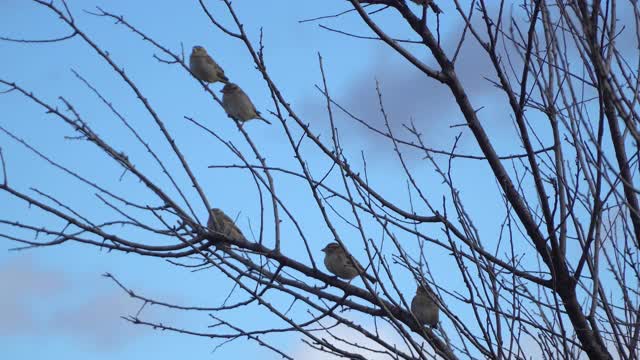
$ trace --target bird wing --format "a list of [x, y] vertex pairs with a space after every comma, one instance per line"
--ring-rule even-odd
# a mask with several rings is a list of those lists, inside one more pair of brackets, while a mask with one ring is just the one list
[[[358, 270], [360, 272], [370, 281], [374, 283], [378, 282], [377, 281], [377, 279], [373, 276], [366, 272], [364, 267], [355, 259], [354, 258], [355, 264], [355, 266]], [[354, 266], [354, 264], [353, 263], [349, 261], [349, 266]]]
[[220, 214], [222, 226], [222, 232], [226, 235], [234, 239], [239, 240], [246, 240], [243, 234], [230, 217], [223, 213]]
[[360, 263], [357, 260], [353, 259], [352, 261], [352, 257], [347, 254], [344, 254], [344, 256], [342, 258], [344, 266], [347, 266], [352, 268], [356, 268], [360, 270], [360, 272], [364, 272], [363, 268]]
[[352, 262], [349, 256], [345, 254], [346, 255], [342, 258], [344, 266], [353, 267], [357, 266], [353, 261]]
[[209, 56], [206, 56], [205, 58], [205, 62], [210, 65], [212, 65], [216, 67], [218, 67], [217, 63]]
[[206, 56], [205, 58], [205, 62], [209, 65], [213, 66], [216, 70], [216, 75], [221, 79], [225, 81], [228, 81], [228, 79], [224, 73], [224, 71], [210, 56]]
[[355, 265], [360, 271], [364, 272], [364, 268], [358, 261], [354, 259], [355, 263]]
[[260, 113], [256, 108], [255, 106], [246, 93], [245, 92], [245, 97], [246, 97], [251, 107], [251, 108], [258, 118], [262, 118], [261, 114]]

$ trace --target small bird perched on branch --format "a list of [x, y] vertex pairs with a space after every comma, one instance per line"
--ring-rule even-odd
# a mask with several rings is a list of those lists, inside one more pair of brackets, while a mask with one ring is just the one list
[[411, 312], [413, 313], [420, 323], [431, 326], [433, 329], [437, 326], [439, 319], [439, 308], [435, 300], [435, 294], [429, 289], [424, 288], [422, 285], [418, 285], [415, 295], [411, 303]]
[[[209, 218], [207, 223], [207, 227], [212, 230], [223, 234], [229, 238], [235, 240], [242, 241], [246, 241], [246, 239], [240, 230], [235, 224], [231, 218], [224, 213], [221, 209], [217, 208], [211, 209]], [[221, 245], [228, 247], [228, 244]]]
[[193, 75], [198, 79], [206, 82], [213, 83], [220, 81], [221, 82], [226, 83], [230, 80], [225, 75], [223, 70], [212, 58], [202, 46], [194, 46], [190, 58], [190, 69]]
[[374, 283], [378, 281], [376, 278], [364, 272], [363, 267], [354, 258], [355, 264], [352, 261], [352, 256], [349, 255], [345, 249], [341, 247], [338, 243], [332, 242], [327, 245], [322, 251], [325, 253], [324, 264], [329, 271], [340, 278], [350, 280], [358, 276], [359, 272], [363, 274], [368, 280]]
[[268, 120], [264, 119], [256, 109], [254, 105], [244, 91], [237, 85], [233, 83], [227, 83], [221, 91], [223, 94], [222, 105], [226, 113], [232, 118], [243, 123], [252, 119], [259, 119], [269, 124], [271, 124]]

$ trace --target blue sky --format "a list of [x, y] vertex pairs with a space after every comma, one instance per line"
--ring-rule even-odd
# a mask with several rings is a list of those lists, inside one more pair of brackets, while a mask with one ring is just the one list
[[[0, 322], [0, 355], [13, 359], [113, 359], [135, 359], [152, 354], [155, 359], [207, 357], [217, 342], [133, 326], [119, 318], [137, 312], [141, 304], [132, 300], [101, 274], [109, 272], [141, 294], [186, 305], [220, 305], [231, 288], [231, 283], [213, 270], [193, 273], [172, 266], [163, 260], [103, 251], [97, 248], [76, 244], [24, 251], [8, 251], [17, 245], [5, 240], [0, 241], [0, 294], [0, 315], [9, 321]], [[241, 85], [264, 114], [272, 110], [268, 90], [242, 43], [228, 37], [212, 26], [195, 2], [155, 2], [152, 10], [141, 2], [119, 1], [69, 1], [70, 7], [79, 26], [116, 61], [137, 84], [169, 128], [213, 203], [235, 217], [246, 235], [257, 230], [259, 210], [252, 178], [239, 170], [211, 170], [206, 166], [239, 163], [226, 148], [184, 120], [182, 116], [194, 116], [250, 155], [247, 145], [223, 111], [181, 67], [159, 63], [152, 56], [159, 51], [114, 21], [82, 12], [99, 6], [124, 18], [167, 48], [177, 52], [183, 42], [187, 53], [193, 44], [205, 46], [233, 81]], [[356, 114], [381, 126], [374, 81], [379, 80], [396, 131], [402, 131], [399, 123], [414, 119], [432, 147], [448, 149], [459, 130], [448, 127], [463, 121], [446, 91], [432, 80], [425, 78], [381, 43], [347, 37], [318, 28], [318, 23], [363, 35], [372, 34], [355, 15], [302, 24], [298, 20], [337, 13], [349, 7], [344, 1], [267, 1], [237, 0], [233, 4], [251, 39], [257, 42], [260, 26], [264, 29], [265, 57], [271, 75], [295, 110], [326, 140], [330, 136], [324, 101], [313, 85], [321, 83], [317, 54], [322, 53], [332, 94]], [[23, 44], [0, 42], [0, 78], [17, 83], [49, 102], [59, 105], [58, 95], [69, 99], [95, 130], [168, 190], [168, 182], [146, 153], [108, 110], [69, 70], [74, 69], [102, 91], [166, 159], [172, 170], [179, 166], [152, 121], [127, 87], [88, 46], [76, 38], [64, 42], [48, 44]], [[127, 173], [120, 181], [121, 168], [88, 143], [66, 139], [73, 131], [17, 94], [0, 95], [1, 125], [70, 168], [138, 202], [153, 198]], [[0, 145], [7, 161], [9, 181], [23, 191], [33, 187], [65, 200], [69, 205], [99, 221], [115, 217], [113, 211], [96, 199], [94, 189], [47, 165], [5, 134], [0, 132]], [[371, 179], [382, 194], [408, 209], [409, 204], [404, 177], [396, 176], [401, 170], [388, 144], [339, 113], [338, 120], [347, 151], [358, 165], [361, 150], [367, 155]], [[29, 39], [52, 38], [70, 33], [51, 12], [26, 0], [3, 0], [0, 6], [0, 36]], [[485, 236], [495, 236], [501, 219], [489, 215], [500, 210], [495, 184], [485, 163], [464, 160], [456, 172], [462, 195], [469, 197], [468, 209], [483, 226]], [[513, 136], [509, 120], [502, 117], [507, 103], [495, 100], [496, 90], [481, 80], [491, 70], [473, 54], [479, 50], [471, 46], [462, 55], [458, 70], [475, 103], [491, 105], [481, 113], [489, 131], [497, 139]], [[276, 185], [285, 201], [298, 213], [306, 233], [312, 235], [316, 252], [331, 239], [302, 182], [277, 174]], [[247, 129], [273, 166], [296, 168], [280, 124], [247, 123]], [[17, 219], [60, 229], [63, 225], [1, 193], [0, 219]], [[150, 318], [204, 332], [211, 322], [206, 313], [190, 315], [145, 307], [144, 314]], [[211, 357], [224, 358], [240, 355], [266, 359], [278, 357], [244, 338], [221, 347]], [[431, 191], [433, 205], [439, 207], [444, 190], [441, 181], [417, 155], [410, 155], [410, 166]], [[273, 321], [259, 309], [250, 308], [227, 316], [232, 323], [259, 326]], [[448, 281], [447, 253], [426, 247], [435, 276]], [[291, 224], [284, 222], [285, 248], [293, 257], [304, 254]], [[328, 162], [309, 145], [301, 147], [317, 175], [328, 168]], [[401, 39], [409, 36], [408, 29], [396, 24], [393, 16], [380, 17], [381, 24]], [[296, 334], [284, 334], [271, 339], [286, 350], [301, 348]], [[228, 27], [232, 24], [221, 2], [208, 1], [210, 7]], [[517, 142], [494, 142], [501, 155], [518, 151]], [[461, 152], [479, 154], [467, 133], [461, 141]], [[455, 25], [442, 21], [443, 40], [458, 33]], [[411, 280], [400, 281], [410, 295], [415, 289]], [[355, 231], [342, 223], [339, 229], [348, 238]], [[181, 184], [187, 184], [183, 171], [174, 173]], [[424, 225], [424, 230], [435, 234], [440, 226]], [[429, 63], [429, 56], [421, 48], [415, 53]], [[272, 227], [265, 227], [266, 240], [274, 233]], [[195, 202], [195, 192], [188, 195]]]

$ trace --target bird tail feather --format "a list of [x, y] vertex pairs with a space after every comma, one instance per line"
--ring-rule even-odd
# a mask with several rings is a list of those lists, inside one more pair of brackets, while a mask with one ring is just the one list
[[273, 124], [269, 121], [265, 119], [260, 115], [259, 114], [258, 119], [259, 119], [265, 122], [270, 125], [271, 125]]

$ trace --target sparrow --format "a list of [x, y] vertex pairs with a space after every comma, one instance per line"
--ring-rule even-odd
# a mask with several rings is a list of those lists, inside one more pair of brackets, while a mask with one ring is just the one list
[[213, 60], [204, 47], [200, 46], [194, 46], [190, 58], [190, 69], [193, 75], [198, 79], [206, 82], [213, 83], [220, 81], [221, 82], [226, 83], [230, 80], [225, 75], [223, 69]]
[[271, 123], [262, 117], [244, 91], [237, 85], [233, 83], [227, 83], [221, 91], [223, 94], [222, 105], [226, 113], [232, 118], [243, 123], [252, 119], [259, 119], [264, 121], [270, 125]]
[[[235, 224], [231, 218], [224, 213], [221, 209], [217, 208], [211, 209], [209, 218], [207, 223], [207, 227], [212, 230], [221, 233], [231, 239], [241, 241], [247, 241], [245, 237], [240, 230]], [[224, 243], [223, 247], [224, 246], [228, 247], [228, 244]]]
[[354, 258], [355, 264], [351, 261], [351, 258], [345, 249], [341, 247], [338, 243], [334, 242], [330, 243], [322, 250], [325, 254], [324, 263], [327, 269], [336, 276], [343, 279], [350, 280], [358, 276], [359, 272], [363, 274], [368, 280], [374, 283], [378, 281], [376, 278], [364, 272], [363, 267]]
[[431, 326], [433, 329], [437, 326], [439, 319], [439, 308], [435, 300], [435, 296], [431, 290], [427, 289], [420, 285], [418, 285], [415, 295], [411, 303], [411, 311], [419, 321], [420, 323]]

